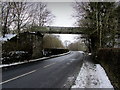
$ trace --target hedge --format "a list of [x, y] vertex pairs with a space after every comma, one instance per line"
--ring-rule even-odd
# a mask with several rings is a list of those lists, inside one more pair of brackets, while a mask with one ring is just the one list
[[97, 54], [97, 58], [98, 62], [100, 62], [102, 66], [103, 66], [107, 73], [111, 81], [111, 82], [115, 88], [120, 88], [120, 48], [101, 48], [103, 49], [99, 49]]
[[51, 48], [44, 48], [44, 55], [47, 56], [60, 54], [65, 53], [69, 51], [68, 49], [63, 49]]

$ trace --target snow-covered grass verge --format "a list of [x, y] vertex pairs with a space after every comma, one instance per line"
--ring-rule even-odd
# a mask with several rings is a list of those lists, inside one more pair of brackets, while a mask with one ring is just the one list
[[9, 40], [17, 35], [15, 34], [5, 34], [5, 37], [1, 36], [0, 39], [0, 41], [3, 41], [1, 42]]
[[[106, 74], [104, 69], [102, 68], [100, 64], [94, 64], [90, 62], [86, 61], [83, 63], [83, 64], [81, 69], [75, 82], [75, 86], [74, 84], [71, 88], [113, 88], [112, 84], [111, 83]], [[115, 89], [111, 89], [113, 90]]]

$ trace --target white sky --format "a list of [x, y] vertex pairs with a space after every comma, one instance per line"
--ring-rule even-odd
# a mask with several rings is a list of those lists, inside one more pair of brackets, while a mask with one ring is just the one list
[[54, 23], [51, 25], [56, 26], [63, 26], [68, 27], [73, 26], [73, 25], [75, 22], [75, 20], [72, 16], [74, 12], [74, 9], [72, 7], [72, 3], [70, 2], [50, 2], [48, 3], [47, 4], [48, 8], [56, 17]]
[[[72, 6], [73, 3], [69, 2], [49, 2], [48, 4], [47, 2], [48, 9], [56, 16], [55, 20], [53, 24], [50, 25], [54, 26], [58, 26], [69, 27], [74, 26], [75, 20], [76, 19], [72, 17], [72, 16], [74, 12], [74, 10]], [[55, 35], [59, 35], [61, 40], [62, 40], [63, 43], [67, 40], [71, 42], [71, 43], [77, 40], [74, 38], [79, 35], [77, 35], [73, 34], [75, 35], [69, 34], [57, 34]]]

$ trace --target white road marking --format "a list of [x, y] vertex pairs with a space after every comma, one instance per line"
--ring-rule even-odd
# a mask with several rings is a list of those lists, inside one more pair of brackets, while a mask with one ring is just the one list
[[69, 63], [68, 61], [67, 65], [71, 64]]
[[73, 61], [77, 59], [71, 59]]
[[59, 62], [62, 62], [66, 59], [64, 59]]
[[47, 65], [42, 68], [44, 68], [48, 67], [55, 64], [56, 63], [52, 63], [52, 64]]
[[3, 84], [5, 84], [6, 83], [14, 80], [27, 75], [32, 73], [36, 71], [37, 70], [32, 70], [34, 71], [31, 71], [27, 73], [20, 75], [11, 79], [1, 82], [0, 85]]

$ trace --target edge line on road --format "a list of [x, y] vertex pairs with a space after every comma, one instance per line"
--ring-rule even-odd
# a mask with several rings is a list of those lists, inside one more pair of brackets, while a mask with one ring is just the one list
[[20, 75], [11, 79], [1, 82], [0, 85], [3, 84], [8, 83], [6, 82], [12, 81], [21, 77], [25, 76], [34, 72], [38, 70], [34, 70], [32, 71], [31, 71], [27, 73]]

